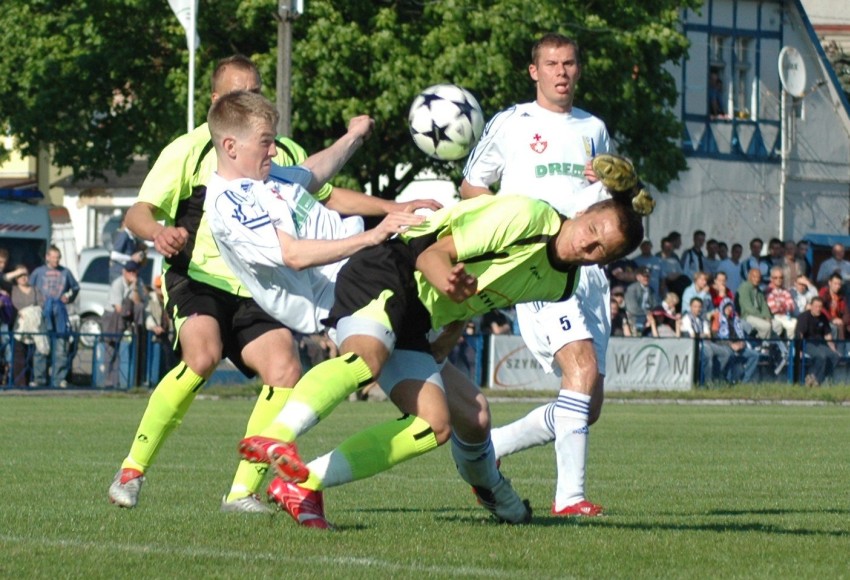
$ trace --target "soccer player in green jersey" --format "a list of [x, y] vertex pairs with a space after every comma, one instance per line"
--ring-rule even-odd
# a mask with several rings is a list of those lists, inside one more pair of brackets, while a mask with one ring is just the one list
[[[572, 220], [565, 219], [543, 201], [517, 196], [483, 196], [434, 213], [427, 222], [383, 244], [357, 252], [340, 272], [328, 324], [336, 328], [341, 356], [311, 368], [297, 384], [278, 417], [257, 436], [244, 438], [239, 447], [243, 459], [274, 464], [279, 475], [272, 483], [269, 495], [301, 525], [327, 529], [321, 490], [371, 476], [444, 444], [450, 436], [450, 415], [442, 379], [428, 339], [428, 332], [447, 326], [461, 328], [465, 320], [489, 310], [528, 301], [565, 299], [577, 288], [580, 265], [608, 263], [633, 251], [644, 235], [640, 217], [626, 204], [612, 200], [597, 203]], [[391, 385], [390, 398], [403, 414], [403, 418], [371, 427], [351, 437], [331, 452], [305, 465], [299, 457], [293, 441], [330, 413], [342, 399], [377, 378], [384, 386]]]

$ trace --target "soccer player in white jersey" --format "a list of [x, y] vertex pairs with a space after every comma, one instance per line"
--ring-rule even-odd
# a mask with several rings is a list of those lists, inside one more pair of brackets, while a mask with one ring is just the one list
[[333, 301], [333, 287], [337, 273], [347, 257], [360, 249], [378, 244], [407, 227], [421, 223], [424, 218], [410, 213], [390, 212], [376, 228], [363, 231], [362, 221], [343, 220], [339, 214], [324, 207], [297, 181], [325, 181], [333, 176], [321, 174], [326, 169], [335, 174], [348, 158], [344, 156], [333, 156], [332, 167], [322, 166], [316, 174], [300, 168], [276, 168], [277, 172], [292, 176], [292, 181], [269, 178], [276, 149], [274, 132], [277, 114], [272, 104], [262, 96], [242, 90], [222, 97], [210, 110], [209, 123], [219, 165], [208, 183], [204, 207], [211, 230], [224, 260], [264, 310], [291, 330], [307, 334], [318, 332], [323, 327], [319, 321], [326, 316]]
[[[536, 101], [515, 105], [496, 114], [489, 122], [482, 137], [468, 159], [461, 188], [462, 198], [494, 193], [489, 187], [499, 182], [499, 194], [529, 195], [546, 201], [564, 215], [572, 217], [596, 202], [611, 197], [603, 187], [586, 187], [599, 180], [590, 159], [609, 150], [609, 137], [603, 121], [573, 105], [575, 89], [581, 74], [579, 47], [572, 39], [551, 32], [540, 38], [532, 49], [529, 73], [536, 86]], [[556, 402], [539, 407], [522, 419], [492, 431], [492, 438], [498, 458], [554, 439], [558, 475], [552, 514], [566, 516], [601, 516], [603, 508], [585, 499], [585, 467], [589, 426], [599, 417], [603, 398], [603, 379], [608, 338], [610, 332], [609, 285], [603, 270], [597, 266], [583, 266], [577, 295], [564, 302], [521, 304], [517, 306], [520, 331], [528, 347], [547, 370], [561, 371], [561, 389]], [[622, 163], [622, 167], [608, 168], [615, 181], [622, 179], [622, 191], [636, 186], [633, 168], [627, 161], [606, 154], [598, 159], [603, 163]]]

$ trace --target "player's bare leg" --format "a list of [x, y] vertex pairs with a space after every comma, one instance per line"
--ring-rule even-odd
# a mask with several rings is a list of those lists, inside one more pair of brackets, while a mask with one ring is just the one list
[[164, 376], [151, 395], [133, 441], [129, 454], [124, 460], [109, 489], [109, 502], [121, 507], [132, 508], [137, 504], [141, 486], [144, 481], [144, 475], [169, 435], [181, 422], [198, 392], [215, 369], [221, 357], [222, 345], [218, 323], [213, 317], [200, 315], [188, 318], [178, 325], [182, 360]]
[[510, 523], [529, 523], [532, 513], [527, 501], [522, 500], [498, 470], [494, 448], [490, 436], [491, 417], [488, 402], [477, 386], [451, 363], [446, 363], [441, 372], [445, 386], [451, 418], [452, 432], [451, 443], [452, 455], [459, 473], [464, 480], [472, 486], [481, 504], [499, 520]]
[[[274, 419], [283, 407], [291, 392], [292, 388], [301, 376], [301, 366], [296, 344], [291, 333], [288, 329], [281, 328], [264, 333], [243, 348], [241, 355], [245, 364], [256, 371], [262, 380], [263, 385], [246, 427], [245, 437], [256, 435]], [[246, 513], [267, 513], [271, 511], [265, 503], [260, 500], [258, 491], [268, 470], [268, 464], [260, 463], [254, 464], [243, 460], [239, 463], [229, 491], [222, 499], [221, 510], [225, 512]]]

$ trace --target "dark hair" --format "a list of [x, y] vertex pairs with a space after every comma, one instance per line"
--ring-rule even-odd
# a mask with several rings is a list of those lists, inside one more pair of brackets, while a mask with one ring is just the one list
[[581, 58], [580, 49], [577, 42], [573, 39], [558, 33], [551, 32], [545, 34], [536, 41], [532, 47], [531, 52], [531, 63], [536, 65], [538, 56], [541, 49], [545, 46], [552, 46], [557, 48], [563, 46], [572, 46], [575, 51], [576, 63], [581, 66]]
[[644, 237], [644, 230], [642, 220], [642, 216], [633, 210], [630, 203], [628, 204], [613, 199], [609, 199], [591, 205], [586, 211], [586, 213], [600, 212], [613, 209], [618, 219], [618, 226], [622, 232], [624, 237], [623, 245], [609, 257], [609, 263], [624, 257], [637, 249]]
[[231, 67], [247, 72], [253, 72], [261, 85], [261, 79], [259, 71], [254, 63], [247, 57], [241, 54], [237, 54], [218, 61], [211, 77], [211, 92], [216, 92], [216, 86], [226, 68]]
[[762, 239], [758, 237], [754, 237], [756, 238], [752, 238], [749, 243], [749, 246], [752, 247], [753, 243], [757, 242], [763, 246], [764, 244]]

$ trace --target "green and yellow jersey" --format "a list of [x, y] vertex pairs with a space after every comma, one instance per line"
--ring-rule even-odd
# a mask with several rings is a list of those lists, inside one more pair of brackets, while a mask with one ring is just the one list
[[419, 298], [431, 315], [432, 327], [437, 329], [453, 321], [468, 319], [495, 309], [525, 302], [562, 300], [574, 293], [579, 281], [579, 266], [563, 267], [552, 262], [547, 243], [558, 235], [564, 218], [544, 202], [523, 196], [495, 196], [483, 195], [435, 212], [427, 221], [400, 235], [403, 241], [420, 252], [434, 241], [451, 234], [458, 254], [458, 262], [463, 262], [467, 271], [478, 278], [478, 292], [461, 303], [456, 303], [437, 290], [419, 271], [415, 272]]

